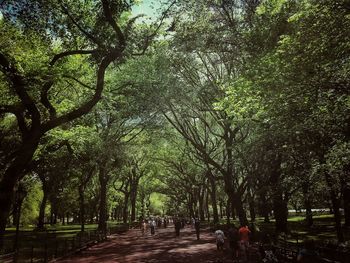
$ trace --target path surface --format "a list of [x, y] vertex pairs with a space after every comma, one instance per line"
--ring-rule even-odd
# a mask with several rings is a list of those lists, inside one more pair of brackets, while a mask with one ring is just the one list
[[181, 229], [180, 237], [175, 238], [174, 227], [170, 225], [167, 229], [162, 228], [157, 230], [153, 237], [148, 233], [143, 237], [140, 230], [131, 230], [124, 234], [111, 236], [107, 241], [92, 247], [74, 256], [57, 262], [64, 263], [72, 262], [83, 263], [95, 262], [142, 263], [201, 263], [218, 262], [219, 259], [222, 262], [233, 262], [228, 260], [228, 250], [225, 253], [216, 251], [215, 236], [207, 231], [202, 231], [200, 240], [197, 241], [194, 229], [189, 228]]

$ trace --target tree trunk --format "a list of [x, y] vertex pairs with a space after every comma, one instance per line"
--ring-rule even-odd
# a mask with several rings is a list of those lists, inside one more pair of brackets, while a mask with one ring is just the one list
[[240, 224], [243, 225], [248, 225], [248, 221], [247, 218], [246, 213], [243, 206], [242, 197], [240, 194], [236, 193], [232, 195], [234, 204], [234, 207], [237, 212]]
[[209, 202], [209, 194], [207, 191], [205, 199], [206, 201], [205, 200], [206, 208], [208, 222], [210, 222], [210, 217]]
[[283, 192], [281, 184], [281, 157], [277, 155], [275, 160], [272, 164], [271, 170], [270, 181], [272, 187], [273, 197], [272, 195], [273, 204], [273, 208], [275, 219], [275, 224], [276, 232], [281, 233], [279, 232], [287, 233], [288, 231], [288, 226], [287, 222], [288, 214], [288, 209], [287, 204], [283, 198]]
[[283, 199], [282, 192], [280, 189], [276, 189], [274, 194], [273, 195], [273, 207], [275, 219], [275, 222], [276, 232], [281, 233], [279, 232], [287, 233], [288, 231], [287, 219], [288, 215], [288, 210], [286, 202]]
[[132, 183], [131, 188], [131, 194], [130, 198], [131, 204], [131, 220], [133, 223], [136, 219], [136, 205], [138, 189], [138, 179], [136, 179], [135, 182]]
[[98, 230], [105, 232], [107, 229], [107, 187], [108, 181], [106, 169], [104, 162], [103, 164], [100, 164], [99, 174], [100, 192], [100, 196], [99, 215], [98, 226]]
[[310, 227], [313, 225], [313, 219], [312, 208], [311, 203], [309, 198], [307, 198], [306, 197], [305, 202], [306, 216], [305, 221], [306, 219], [306, 224], [309, 228]]
[[198, 194], [199, 208], [198, 206], [200, 220], [203, 221], [205, 220], [204, 205], [204, 190], [200, 189], [199, 189]]
[[[210, 175], [209, 179], [211, 190], [210, 189], [211, 202], [213, 210], [213, 220], [214, 224], [218, 223], [219, 221], [218, 211], [217, 207], [216, 190], [216, 186], [214, 178], [213, 179]], [[222, 205], [220, 205], [220, 209], [221, 219], [222, 217]]]
[[124, 196], [125, 196], [124, 200], [123, 211], [123, 223], [127, 223], [128, 221], [128, 208], [129, 198], [129, 194], [126, 193]]
[[227, 223], [228, 224], [230, 224], [230, 212], [231, 208], [230, 207], [231, 205], [230, 198], [227, 199], [226, 209]]
[[340, 203], [340, 202], [339, 198], [338, 198], [334, 188], [333, 187], [332, 181], [331, 177], [329, 173], [325, 172], [325, 177], [330, 194], [332, 207], [334, 215], [335, 225], [338, 241], [339, 242], [344, 242], [344, 236], [342, 231], [341, 222]]
[[221, 200], [219, 203], [220, 215], [221, 220], [223, 217], [223, 204]]
[[44, 182], [43, 183], [43, 196], [41, 204], [40, 203], [39, 216], [37, 226], [38, 229], [40, 230], [44, 229], [44, 228], [45, 210], [47, 202], [48, 196], [48, 192]]
[[259, 192], [259, 214], [264, 217], [264, 222], [269, 223], [270, 221], [269, 216], [270, 208], [269, 210], [269, 205], [267, 201], [267, 192], [263, 187], [263, 190]]
[[188, 210], [190, 218], [196, 217], [195, 216], [194, 208], [193, 202], [194, 204], [193, 198], [194, 200], [193, 195], [194, 194], [190, 193], [188, 195]]
[[11, 209], [14, 197], [14, 193], [16, 184], [21, 178], [24, 172], [28, 165], [31, 161], [34, 153], [37, 148], [39, 142], [40, 132], [32, 136], [21, 146], [17, 152], [18, 153], [13, 162], [9, 166], [4, 173], [0, 182], [0, 251], [3, 246], [3, 239], [7, 222]]
[[251, 195], [249, 198], [249, 209], [251, 221], [254, 222], [256, 218], [255, 207], [255, 202], [253, 197]]
[[84, 232], [85, 230], [85, 203], [84, 192], [84, 188], [85, 187], [81, 186], [79, 188], [79, 196], [80, 212], [80, 218], [81, 228], [81, 232]]
[[350, 226], [350, 182], [344, 182], [343, 190], [343, 194], [344, 212], [345, 222], [345, 226]]
[[303, 192], [304, 204], [306, 212], [306, 216], [305, 221], [307, 226], [310, 227], [313, 225], [313, 219], [312, 208], [312, 204], [310, 196], [309, 182], [305, 182], [302, 186]]

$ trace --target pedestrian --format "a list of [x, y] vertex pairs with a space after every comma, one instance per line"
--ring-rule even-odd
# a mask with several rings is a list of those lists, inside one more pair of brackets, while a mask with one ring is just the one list
[[146, 232], [147, 228], [147, 224], [145, 220], [142, 220], [141, 228], [142, 232], [143, 237], [144, 236]]
[[191, 228], [195, 227], [195, 219], [193, 216], [191, 219]]
[[251, 233], [251, 232], [247, 225], [242, 225], [238, 231], [240, 239], [240, 250], [241, 258], [243, 258], [243, 260], [247, 260], [247, 254], [249, 246], [249, 237]]
[[174, 221], [175, 226], [175, 230], [176, 234], [177, 237], [181, 235], [180, 234], [181, 223], [180, 219], [176, 218]]
[[225, 236], [223, 231], [221, 230], [216, 230], [215, 232], [216, 240], [217, 250], [220, 251], [220, 250], [223, 251], [224, 246], [224, 242]]
[[167, 226], [167, 218], [164, 218], [163, 222], [164, 226], [165, 229]]
[[232, 224], [231, 224], [228, 231], [228, 238], [230, 250], [231, 250], [233, 259], [237, 259], [239, 255], [239, 240], [238, 229]]
[[200, 238], [200, 222], [199, 218], [196, 218], [195, 221], [194, 225], [196, 233], [197, 239], [198, 241]]
[[155, 233], [155, 231], [156, 223], [154, 219], [152, 219], [150, 225], [151, 231], [151, 235], [154, 235]]

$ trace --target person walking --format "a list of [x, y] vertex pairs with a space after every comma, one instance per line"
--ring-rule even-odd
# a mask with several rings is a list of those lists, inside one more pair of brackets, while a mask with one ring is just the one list
[[200, 222], [199, 218], [196, 218], [195, 221], [194, 225], [196, 233], [197, 239], [198, 241], [200, 238]]
[[224, 245], [225, 236], [223, 231], [221, 230], [216, 230], [215, 232], [216, 240], [217, 250], [220, 251], [220, 250], [223, 251]]
[[229, 226], [228, 235], [229, 246], [232, 253], [232, 257], [234, 260], [238, 258], [239, 254], [239, 241], [238, 230], [233, 224]]
[[144, 236], [147, 230], [147, 224], [145, 220], [142, 220], [141, 227], [142, 232], [142, 236]]
[[181, 222], [177, 217], [174, 221], [175, 227], [175, 232], [177, 237], [181, 236], [180, 235]]
[[240, 239], [240, 250], [241, 258], [243, 258], [243, 260], [247, 260], [248, 258], [249, 239], [251, 232], [247, 225], [242, 225], [238, 231]]
[[155, 229], [156, 223], [154, 219], [152, 219], [150, 225], [151, 231], [151, 235], [154, 235], [155, 233]]

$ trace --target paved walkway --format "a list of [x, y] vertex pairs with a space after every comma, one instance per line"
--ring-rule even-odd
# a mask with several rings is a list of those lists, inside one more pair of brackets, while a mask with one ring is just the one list
[[189, 228], [181, 229], [180, 237], [175, 237], [174, 227], [170, 225], [167, 229], [162, 228], [157, 230], [153, 237], [148, 233], [143, 236], [140, 230], [131, 230], [124, 234], [111, 236], [107, 241], [92, 247], [74, 256], [57, 262], [64, 263], [72, 262], [83, 263], [95, 262], [142, 263], [187, 263], [232, 262], [228, 258], [228, 251], [224, 252], [225, 253], [216, 251], [215, 236], [207, 231], [202, 231], [200, 240], [197, 241], [194, 229]]

